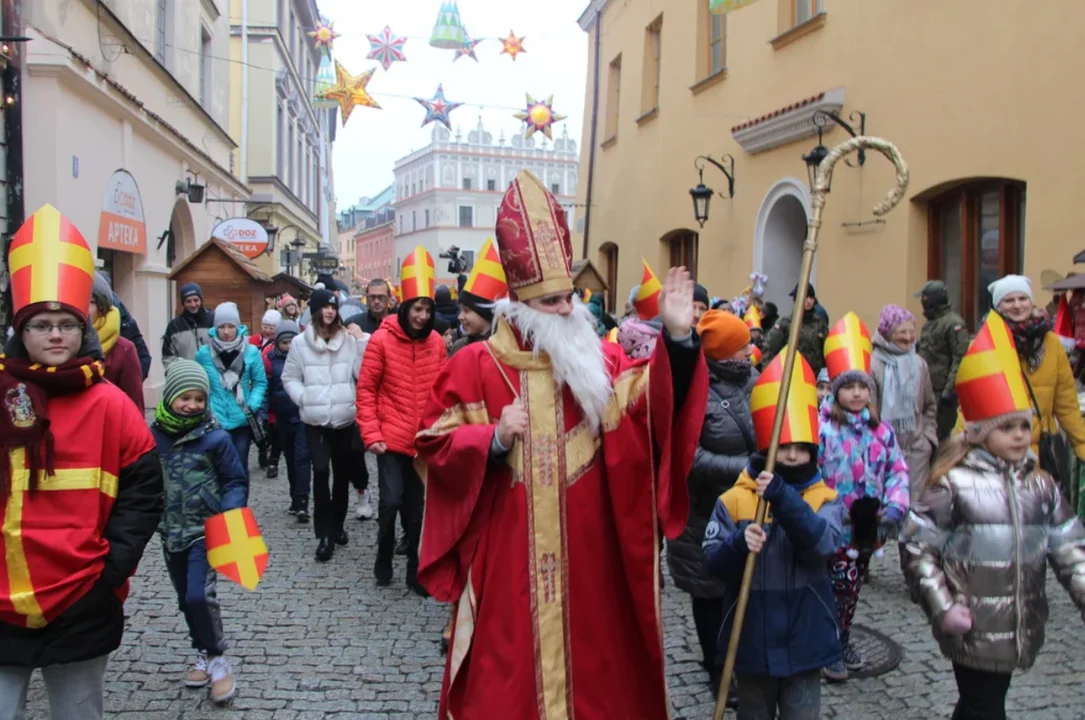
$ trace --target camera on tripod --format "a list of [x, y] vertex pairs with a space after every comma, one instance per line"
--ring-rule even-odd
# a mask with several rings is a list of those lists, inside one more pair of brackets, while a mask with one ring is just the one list
[[449, 259], [448, 268], [448, 272], [455, 275], [466, 273], [467, 269], [467, 262], [463, 257], [460, 249], [456, 246], [451, 246], [448, 251], [439, 253], [440, 259]]

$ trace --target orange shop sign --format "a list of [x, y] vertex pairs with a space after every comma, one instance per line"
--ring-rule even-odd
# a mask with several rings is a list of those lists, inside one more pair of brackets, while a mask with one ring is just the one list
[[219, 223], [212, 231], [212, 236], [234, 244], [248, 259], [255, 259], [266, 251], [269, 243], [268, 233], [262, 225], [248, 218], [230, 218]]
[[135, 179], [128, 171], [121, 169], [113, 173], [108, 184], [100, 217], [98, 241], [98, 248], [146, 255], [146, 226], [141, 197]]

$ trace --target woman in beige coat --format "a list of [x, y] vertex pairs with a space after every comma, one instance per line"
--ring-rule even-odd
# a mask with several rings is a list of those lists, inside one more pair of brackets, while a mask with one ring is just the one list
[[871, 360], [872, 373], [878, 390], [877, 402], [882, 419], [891, 425], [908, 464], [910, 479], [910, 499], [914, 503], [926, 481], [932, 455], [937, 446], [937, 400], [933, 392], [928, 366], [925, 361], [915, 350], [916, 324], [914, 315], [906, 309], [891, 304], [882, 309], [878, 329], [873, 338], [874, 349]]

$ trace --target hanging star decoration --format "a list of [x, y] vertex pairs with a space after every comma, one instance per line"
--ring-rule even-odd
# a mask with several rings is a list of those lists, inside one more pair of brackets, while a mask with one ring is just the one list
[[473, 39], [467, 36], [464, 46], [455, 50], [454, 62], [462, 57], [468, 57], [478, 62], [478, 60], [475, 49], [482, 41], [481, 39]]
[[500, 54], [508, 54], [515, 62], [517, 55], [526, 52], [523, 43], [525, 37], [516, 37], [511, 29], [507, 38], [501, 40], [503, 48]]
[[338, 103], [342, 116], [344, 127], [355, 106], [362, 106], [381, 109], [379, 105], [367, 91], [367, 85], [374, 73], [376, 68], [372, 68], [358, 76], [351, 75], [337, 60], [335, 66], [336, 81], [334, 86], [321, 93], [320, 97]]
[[306, 34], [314, 39], [314, 43], [317, 49], [329, 51], [333, 48], [334, 40], [341, 36], [336, 33], [331, 22], [320, 19], [314, 29]]
[[515, 114], [516, 118], [527, 124], [526, 137], [530, 138], [536, 131], [545, 134], [547, 138], [552, 140], [552, 124], [562, 121], [567, 117], [555, 113], [552, 108], [553, 100], [552, 95], [544, 101], [536, 101], [530, 94], [526, 94], [527, 106], [523, 112]]
[[450, 112], [464, 104], [462, 103], [448, 101], [445, 97], [443, 89], [443, 84], [440, 83], [434, 96], [430, 101], [422, 98], [413, 98], [426, 109], [426, 115], [422, 123], [421, 128], [432, 122], [438, 122], [444, 125], [447, 129], [451, 130], [450, 119]]
[[407, 60], [403, 51], [403, 47], [408, 38], [404, 37], [396, 37], [391, 31], [389, 26], [385, 26], [381, 34], [367, 36], [372, 47], [366, 59], [377, 60], [387, 72], [394, 62]]

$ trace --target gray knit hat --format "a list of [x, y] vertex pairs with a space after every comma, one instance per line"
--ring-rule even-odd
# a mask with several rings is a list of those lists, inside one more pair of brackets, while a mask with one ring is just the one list
[[241, 327], [241, 323], [238, 309], [236, 304], [232, 302], [223, 302], [216, 307], [214, 314], [214, 327], [218, 327], [229, 324], [239, 328]]
[[104, 315], [110, 311], [113, 307], [113, 295], [108, 278], [104, 274], [99, 271], [94, 274], [91, 297], [98, 309], [99, 314]]
[[830, 390], [834, 397], [842, 387], [854, 382], [859, 382], [865, 384], [873, 396], [876, 392], [876, 388], [872, 377], [867, 373], [857, 369], [849, 369], [832, 378], [830, 384]]
[[983, 445], [992, 431], [1010, 422], [1021, 420], [1028, 420], [1033, 421], [1034, 411], [1030, 409], [1000, 415], [977, 422], [965, 422], [964, 429], [964, 435], [967, 442], [973, 445]]
[[163, 400], [167, 407], [172, 405], [175, 400], [186, 392], [193, 391], [203, 392], [206, 397], [209, 393], [209, 380], [206, 372], [200, 364], [194, 361], [183, 358], [176, 358], [170, 362], [165, 374], [165, 382], [163, 392]]
[[289, 319], [283, 319], [277, 324], [275, 338], [275, 342], [278, 343], [284, 336], [289, 335], [293, 337], [301, 333], [300, 327], [297, 322]]

